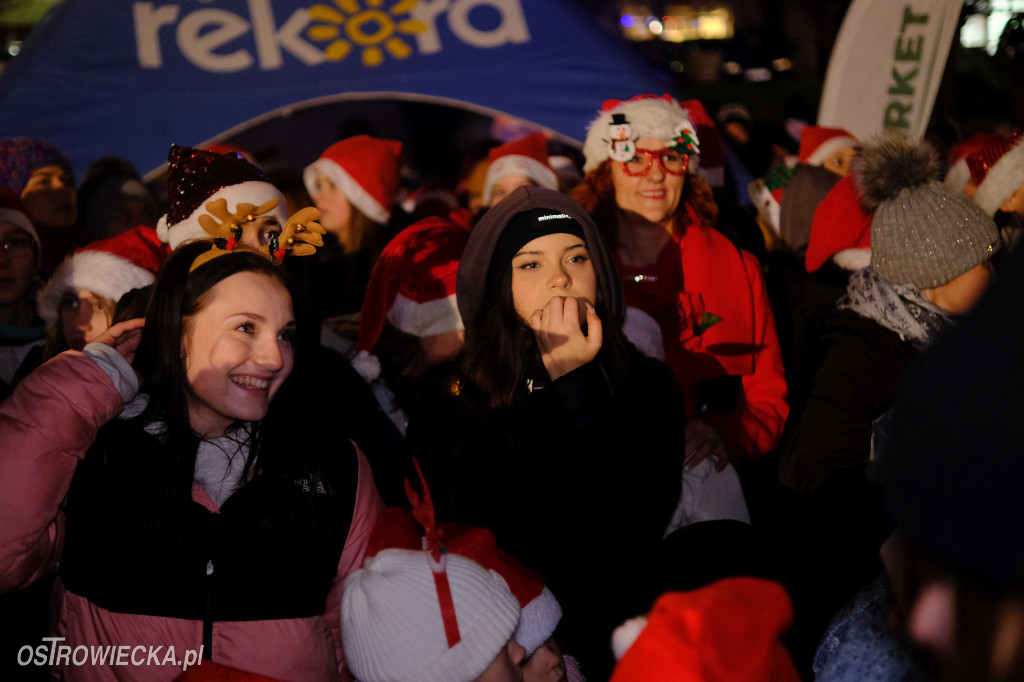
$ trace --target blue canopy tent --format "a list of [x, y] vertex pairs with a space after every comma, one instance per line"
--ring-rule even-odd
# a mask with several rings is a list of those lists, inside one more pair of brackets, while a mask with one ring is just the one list
[[111, 155], [123, 156], [144, 172], [164, 164], [170, 143], [196, 145], [224, 139], [254, 123], [340, 99], [396, 98], [450, 104], [493, 115], [504, 114], [530, 121], [568, 140], [580, 139], [603, 99], [667, 90], [659, 74], [569, 0], [324, 0], [322, 5], [309, 0], [63, 0], [36, 29], [20, 55], [0, 75], [0, 137], [30, 136], [48, 140], [64, 151], [80, 174], [95, 159]]

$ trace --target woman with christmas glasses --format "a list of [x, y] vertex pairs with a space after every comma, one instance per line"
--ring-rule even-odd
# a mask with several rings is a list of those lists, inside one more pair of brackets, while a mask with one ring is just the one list
[[[27, 377], [0, 409], [0, 519], [0, 591], [17, 590], [55, 572], [57, 576], [50, 627], [55, 655], [39, 655], [38, 641], [18, 651], [21, 665], [50, 665], [53, 676], [68, 680], [172, 680], [182, 673], [183, 660], [199, 665], [198, 657], [279, 679], [336, 680], [344, 669], [338, 618], [343, 578], [361, 565], [367, 539], [382, 506], [367, 461], [358, 448], [324, 424], [304, 423], [272, 401], [292, 371], [294, 318], [291, 297], [276, 262], [279, 255], [313, 253], [321, 231], [312, 208], [291, 217], [277, 240], [255, 252], [232, 242], [234, 226], [249, 215], [249, 205], [233, 214], [201, 220], [216, 240], [185, 243], [174, 251], [155, 282], [147, 317], [114, 325], [82, 350], [64, 352]], [[131, 664], [94, 664], [91, 656], [129, 646]]]
[[710, 457], [716, 458], [719, 471], [731, 460], [752, 459], [776, 447], [788, 412], [782, 358], [762, 274], [756, 258], [738, 249], [712, 226], [718, 213], [706, 180], [694, 173], [700, 146], [686, 111], [670, 96], [642, 95], [627, 101], [609, 100], [589, 128], [584, 147], [586, 177], [571, 195], [589, 212], [610, 242], [628, 305], [645, 311], [657, 321], [664, 339], [665, 357], [686, 397], [685, 459], [689, 468]]

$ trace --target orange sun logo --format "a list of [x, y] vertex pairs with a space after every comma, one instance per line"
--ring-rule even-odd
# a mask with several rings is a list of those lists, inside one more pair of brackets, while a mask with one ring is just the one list
[[418, 0], [401, 0], [387, 11], [383, 11], [384, 0], [364, 0], [366, 7], [361, 6], [360, 0], [333, 0], [338, 9], [321, 4], [314, 5], [309, 10], [310, 18], [324, 23], [310, 27], [307, 34], [314, 41], [331, 41], [324, 50], [326, 58], [333, 61], [343, 60], [352, 50], [353, 44], [362, 48], [361, 62], [366, 66], [377, 66], [383, 62], [386, 52], [396, 59], [405, 59], [412, 53], [412, 49], [396, 32], [411, 35], [422, 33], [427, 27], [423, 21], [410, 19], [398, 20], [399, 15], [407, 14], [418, 4]]

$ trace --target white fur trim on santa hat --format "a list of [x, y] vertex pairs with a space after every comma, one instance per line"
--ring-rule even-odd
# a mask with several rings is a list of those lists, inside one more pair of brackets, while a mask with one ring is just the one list
[[455, 295], [420, 303], [398, 293], [394, 302], [388, 312], [387, 320], [399, 330], [417, 337], [425, 337], [464, 330], [464, 325], [456, 303]]
[[154, 274], [133, 264], [128, 260], [104, 251], [79, 251], [69, 256], [63, 261], [37, 296], [38, 313], [49, 324], [54, 324], [58, 321], [60, 299], [68, 292], [89, 291], [116, 302], [128, 291], [150, 285], [154, 280]]
[[500, 157], [492, 162], [488, 168], [482, 197], [485, 204], [489, 205], [494, 184], [501, 178], [507, 175], [518, 174], [524, 175], [541, 187], [554, 190], [558, 190], [558, 178], [553, 169], [535, 159], [526, 156], [510, 154]]
[[365, 215], [375, 222], [382, 224], [389, 222], [391, 213], [390, 208], [386, 208], [375, 199], [338, 164], [328, 158], [320, 158], [305, 168], [303, 174], [303, 179], [310, 196], [315, 196], [315, 177], [318, 172], [325, 176], [343, 193], [350, 203]]
[[364, 350], [360, 350], [350, 361], [353, 368], [367, 383], [371, 383], [377, 379], [381, 373], [381, 366], [379, 358], [368, 351]]
[[779, 202], [768, 188], [763, 179], [757, 179], [748, 184], [748, 194], [762, 219], [776, 234], [780, 234], [781, 218], [781, 207]]
[[531, 655], [552, 636], [563, 614], [561, 607], [552, 592], [545, 586], [540, 594], [522, 607], [519, 624], [514, 634], [514, 638], [526, 651], [527, 656]]
[[279, 201], [278, 205], [269, 212], [284, 226], [288, 220], [286, 198], [275, 186], [267, 182], [252, 180], [237, 184], [223, 187], [209, 197], [187, 218], [167, 227], [167, 216], [160, 217], [157, 227], [158, 237], [170, 246], [172, 250], [189, 241], [213, 238], [199, 223], [199, 216], [207, 213], [206, 204], [219, 199], [226, 199], [228, 211], [234, 212], [240, 203], [248, 203], [258, 206], [275, 198]]
[[15, 209], [0, 207], [0, 222], [8, 222], [26, 231], [38, 240], [38, 235], [34, 226], [26, 214]]
[[638, 308], [629, 306], [626, 311], [626, 317], [623, 327], [623, 331], [630, 342], [646, 356], [664, 361], [665, 356], [663, 334], [660, 326], [654, 318], [646, 312]]
[[946, 185], [958, 193], [962, 193], [971, 177], [970, 170], [965, 158], [960, 158], [953, 163], [946, 175], [945, 180]]
[[984, 179], [980, 184], [973, 200], [990, 216], [994, 216], [1002, 204], [1008, 200], [1024, 183], [1024, 144], [1018, 143], [1001, 157], [989, 170]]
[[813, 153], [808, 158], [806, 162], [808, 165], [819, 166], [833, 153], [843, 147], [855, 147], [859, 144], [856, 139], [852, 137], [840, 135], [827, 140], [817, 147]]
[[834, 262], [845, 270], [853, 272], [868, 267], [871, 263], [871, 248], [849, 248], [840, 251], [832, 256]]
[[[667, 100], [659, 98], [648, 98], [623, 102], [609, 111], [604, 111], [590, 124], [584, 144], [583, 151], [585, 157], [584, 172], [589, 172], [609, 157], [610, 144], [609, 139], [610, 135], [609, 130], [613, 114], [624, 114], [635, 140], [651, 137], [662, 139], [668, 142], [684, 125], [693, 128], [686, 111], [674, 100]], [[696, 142], [697, 137], [694, 131], [693, 137]]]
[[612, 649], [616, 660], [620, 660], [626, 652], [635, 642], [646, 627], [647, 623], [647, 616], [637, 616], [626, 621], [619, 626], [613, 631], [612, 638]]

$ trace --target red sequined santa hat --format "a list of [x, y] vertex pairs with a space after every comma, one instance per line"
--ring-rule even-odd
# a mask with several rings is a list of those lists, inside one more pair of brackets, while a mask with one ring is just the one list
[[303, 179], [310, 196], [316, 196], [316, 174], [321, 173], [337, 187], [354, 207], [375, 222], [383, 224], [388, 222], [398, 193], [401, 164], [402, 143], [394, 140], [376, 138], [366, 135], [358, 135], [338, 142], [327, 148], [319, 159], [304, 169]]
[[988, 215], [993, 216], [1008, 199], [1024, 184], [1024, 147], [1021, 143], [1021, 136], [1016, 133], [1000, 137], [989, 144], [979, 147], [967, 155], [966, 159], [972, 178], [978, 187], [974, 200]]
[[283, 227], [287, 222], [286, 201], [283, 195], [260, 170], [240, 156], [172, 145], [169, 154], [169, 164], [167, 176], [168, 213], [158, 220], [157, 233], [160, 239], [169, 244], [172, 250], [188, 241], [211, 238], [199, 223], [199, 216], [207, 214], [206, 204], [219, 199], [226, 199], [228, 211], [233, 213], [239, 203], [249, 203], [258, 206], [275, 199], [279, 203], [268, 213], [277, 219]]
[[950, 156], [951, 164], [945, 178], [945, 183], [952, 189], [958, 192], [963, 192], [966, 187], [968, 181], [973, 181], [977, 184], [972, 175], [972, 171], [968, 165], [968, 156], [980, 149], [989, 145], [999, 142], [1000, 137], [994, 134], [983, 132], [979, 132], [972, 135], [954, 148]]
[[832, 154], [842, 147], [856, 147], [858, 143], [857, 139], [845, 129], [808, 125], [803, 128], [800, 137], [800, 145], [798, 156], [800, 162], [810, 165], [820, 165]]
[[458, 224], [447, 218], [429, 217], [416, 223], [399, 233], [383, 250], [371, 274], [363, 304], [357, 346], [358, 353], [352, 364], [368, 382], [379, 377], [379, 362], [370, 356], [387, 322], [403, 332], [420, 338], [464, 330], [464, 326], [456, 303], [455, 284], [457, 269], [470, 234], [467, 224]]
[[699, 680], [703, 682], [799, 682], [800, 678], [790, 655], [780, 639], [792, 623], [792, 608], [788, 595], [779, 583], [746, 577], [725, 579], [691, 592], [672, 592], [661, 595], [646, 618], [631, 619], [613, 633], [613, 649], [619, 659], [609, 682], [647, 682], [651, 680]]
[[516, 174], [524, 175], [540, 187], [558, 190], [558, 176], [551, 167], [544, 134], [537, 132], [499, 146], [490, 150], [488, 157], [489, 163], [482, 196], [485, 204], [490, 205], [493, 186], [499, 179], [507, 175]]
[[25, 231], [38, 241], [38, 235], [35, 227], [29, 218], [23, 203], [19, 195], [13, 190], [6, 187], [0, 186], [0, 221], [4, 222], [8, 222]]
[[154, 229], [144, 226], [139, 226], [114, 237], [94, 242], [77, 250], [63, 261], [37, 296], [39, 314], [49, 324], [54, 324], [58, 319], [60, 300], [69, 291], [87, 290], [116, 302], [128, 291], [146, 286], [153, 282], [156, 274], [170, 253], [170, 248], [161, 242]]

